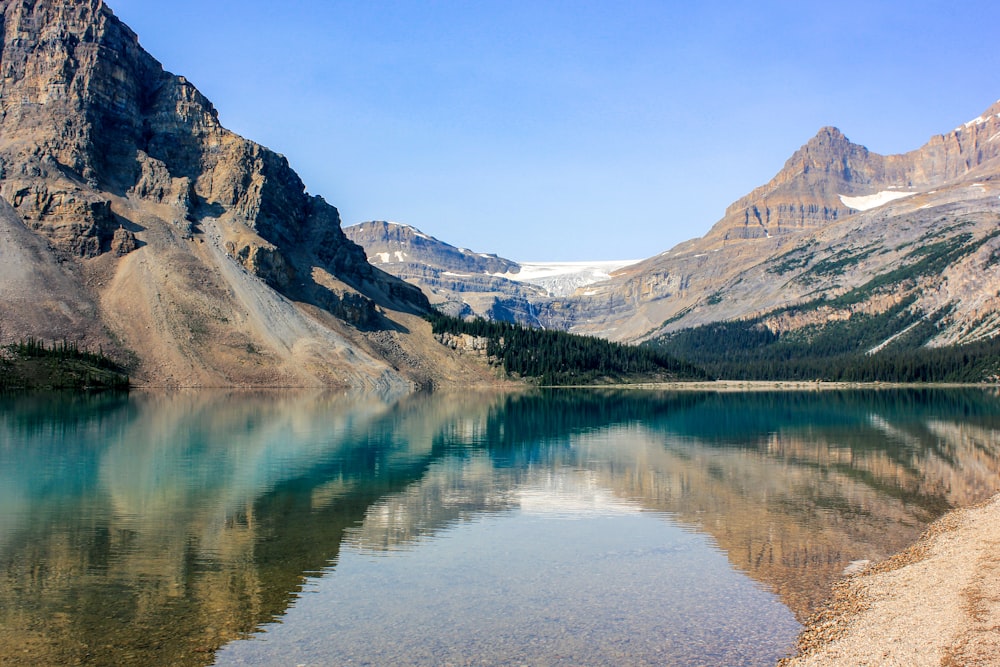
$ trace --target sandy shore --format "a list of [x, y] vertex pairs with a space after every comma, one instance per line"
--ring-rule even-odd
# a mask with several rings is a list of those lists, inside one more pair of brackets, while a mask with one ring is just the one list
[[799, 656], [779, 663], [784, 667], [832, 665], [869, 666], [944, 667], [1000, 665], [1000, 495], [974, 508], [955, 510], [933, 524], [918, 542], [905, 551], [839, 583], [827, 608], [811, 619], [798, 642]]

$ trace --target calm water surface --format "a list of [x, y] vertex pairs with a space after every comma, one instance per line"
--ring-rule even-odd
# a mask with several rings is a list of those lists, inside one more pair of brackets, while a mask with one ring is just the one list
[[0, 397], [0, 665], [769, 665], [787, 653], [803, 621], [853, 561], [881, 559], [907, 545], [939, 514], [1000, 491], [1000, 398], [987, 390], [920, 390], [760, 393], [593, 391], [415, 396], [396, 403], [321, 394], [192, 393], [85, 397]]

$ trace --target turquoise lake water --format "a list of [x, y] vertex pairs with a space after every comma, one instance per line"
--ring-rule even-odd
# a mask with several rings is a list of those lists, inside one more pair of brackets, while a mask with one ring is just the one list
[[86, 396], [46, 395], [0, 397], [0, 663], [17, 665], [770, 665], [789, 652], [802, 623], [852, 562], [882, 559], [911, 543], [930, 522], [952, 507], [973, 504], [1000, 490], [1000, 398], [987, 390], [884, 390], [720, 393], [605, 390], [418, 395], [396, 402], [319, 393], [207, 392]]

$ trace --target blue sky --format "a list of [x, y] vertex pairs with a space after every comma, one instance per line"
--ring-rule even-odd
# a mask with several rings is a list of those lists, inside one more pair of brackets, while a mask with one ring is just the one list
[[705, 233], [732, 201], [769, 180], [791, 154], [825, 125], [839, 126], [850, 139], [880, 153], [906, 152], [974, 117], [1000, 97], [1000, 49], [995, 48], [1000, 2], [746, 2], [470, 1], [160, 0], [107, 0], [114, 11], [139, 34], [140, 42], [173, 73], [185, 76], [215, 103], [225, 126], [286, 156], [311, 191], [339, 207], [345, 226], [373, 218], [405, 222], [450, 243], [519, 260], [639, 259]]

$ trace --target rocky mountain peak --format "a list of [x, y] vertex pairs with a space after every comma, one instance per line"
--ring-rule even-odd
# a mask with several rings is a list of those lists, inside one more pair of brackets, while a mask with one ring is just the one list
[[833, 145], [842, 144], [850, 144], [849, 140], [840, 129], [834, 126], [826, 126], [821, 128], [813, 138], [806, 144], [807, 146], [816, 145], [820, 146], [827, 144]]
[[825, 227], [859, 211], [844, 203], [844, 198], [866, 198], [892, 191], [916, 192], [929, 190], [990, 169], [989, 165], [1000, 159], [1000, 144], [996, 140], [1000, 127], [1000, 101], [981, 115], [947, 134], [935, 137], [920, 149], [901, 155], [882, 156], [852, 142], [836, 127], [824, 127], [790, 157], [780, 172], [766, 184], [757, 188], [728, 207], [724, 216], [704, 238], [710, 244], [733, 240], [763, 238]]
[[[42, 239], [61, 264], [87, 291], [89, 302], [104, 304], [104, 326], [146, 364], [151, 377], [164, 377], [170, 364], [191, 381], [232, 382], [320, 382], [368, 373], [330, 373], [347, 344], [330, 330], [346, 325], [368, 330], [380, 326], [387, 308], [415, 315], [430, 307], [420, 291], [370, 266], [362, 249], [343, 235], [337, 209], [309, 193], [283, 156], [223, 128], [214, 105], [187, 79], [169, 73], [140, 46], [138, 37], [100, 0], [0, 0], [0, 198], [10, 204], [11, 216]], [[50, 338], [52, 332], [41, 329], [5, 333]], [[231, 351], [218, 354], [218, 341], [231, 341]], [[266, 362], [247, 351], [269, 350]], [[369, 370], [378, 374], [386, 367], [373, 360]], [[123, 281], [113, 298], [104, 293]], [[288, 310], [293, 302], [313, 310]], [[310, 350], [300, 359], [292, 359], [297, 350]]]
[[994, 120], [1000, 118], [1000, 100], [995, 102], [981, 114], [976, 118], [971, 120], [963, 125], [963, 127], [968, 128], [974, 126], [981, 125]]
[[400, 223], [383, 221], [368, 221], [349, 227], [344, 230], [349, 239], [365, 248], [371, 262], [376, 265], [397, 264], [409, 264], [421, 267], [435, 267], [440, 270], [474, 274], [502, 274], [519, 270], [518, 263], [499, 257], [494, 254], [479, 253], [463, 248], [458, 248], [428, 235], [414, 227]]
[[857, 155], [867, 156], [868, 152], [866, 148], [850, 141], [838, 128], [831, 126], [820, 128], [817, 134], [798, 150], [786, 164], [786, 167], [793, 165], [807, 156], [811, 157], [816, 164], [825, 164], [832, 160], [847, 158]]
[[765, 238], [820, 227], [850, 214], [850, 210], [838, 198], [840, 194], [853, 194], [858, 187], [865, 187], [875, 179], [880, 170], [879, 157], [870, 153], [865, 147], [853, 143], [836, 127], [824, 127], [788, 159], [780, 172], [770, 181], [729, 206], [724, 216], [706, 236], [716, 242], [738, 239]]

